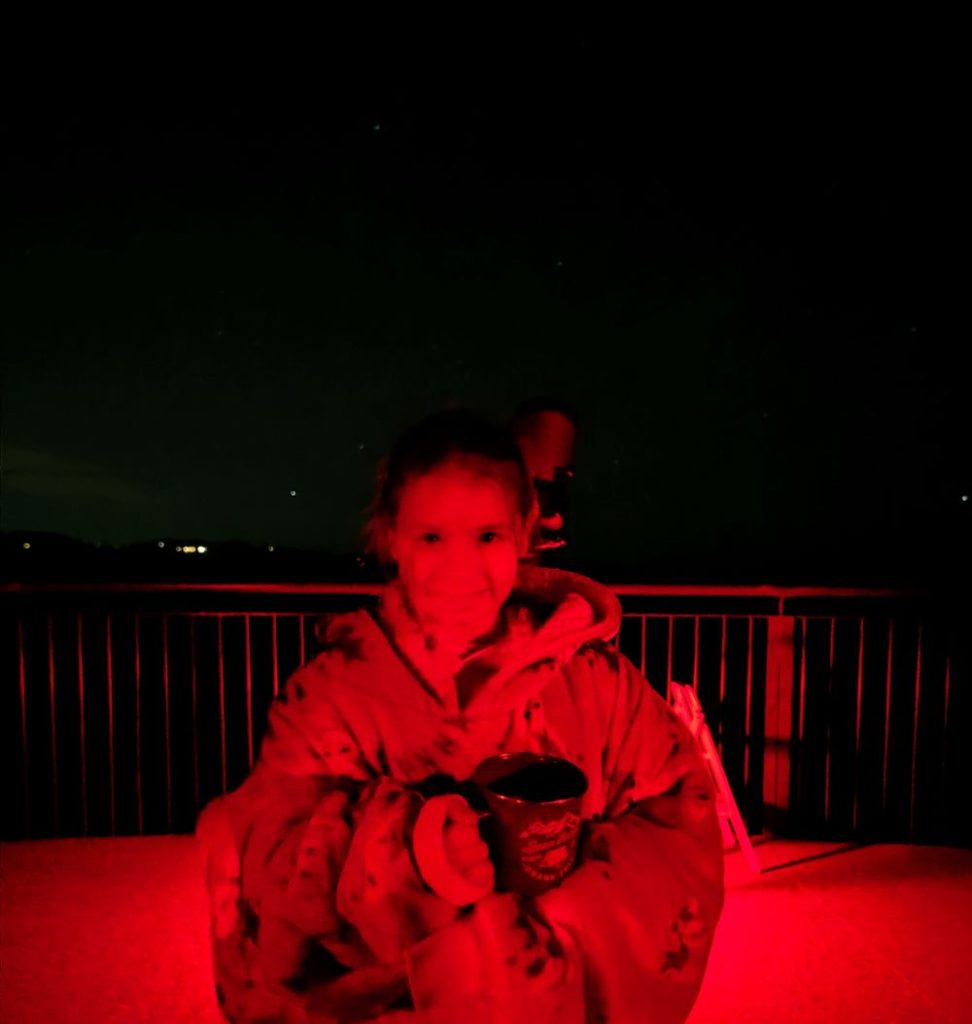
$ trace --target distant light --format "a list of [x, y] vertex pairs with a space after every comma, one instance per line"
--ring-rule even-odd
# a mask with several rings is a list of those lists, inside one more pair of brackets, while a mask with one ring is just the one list
[[207, 547], [205, 546], [200, 545], [198, 548], [198, 552], [201, 553], [206, 553], [207, 551]]
[[289, 493], [291, 497], [296, 497], [297, 493], [296, 490], [290, 490]]
[[176, 546], [175, 550], [181, 553], [182, 551], [182, 547], [180, 546]]
[[962, 502], [968, 502], [969, 500], [969, 495], [962, 495], [961, 498]]
[[380, 131], [381, 127], [380, 123], [375, 123], [373, 126], [373, 130], [376, 132]]
[[32, 547], [31, 546], [30, 542], [23, 542], [22, 546], [23, 550], [28, 550]]
[[161, 549], [165, 547], [165, 543], [164, 541], [160, 541], [158, 542], [157, 543], [157, 547]]
[[268, 545], [267, 551], [272, 553], [275, 549], [274, 545]]
[[182, 548], [183, 553], [196, 553], [197, 549], [195, 545], [187, 545]]

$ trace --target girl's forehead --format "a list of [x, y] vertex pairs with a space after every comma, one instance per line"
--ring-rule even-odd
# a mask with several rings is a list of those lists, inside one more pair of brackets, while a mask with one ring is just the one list
[[517, 515], [517, 497], [512, 473], [503, 465], [490, 460], [465, 458], [448, 461], [425, 473], [408, 478], [399, 495], [398, 519], [403, 520], [444, 520], [469, 522], [488, 521], [509, 521]]

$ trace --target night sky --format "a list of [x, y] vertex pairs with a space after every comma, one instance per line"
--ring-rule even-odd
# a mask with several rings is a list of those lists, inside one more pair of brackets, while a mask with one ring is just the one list
[[647, 578], [727, 576], [736, 579], [914, 575], [952, 565], [969, 532], [967, 325], [955, 314], [967, 219], [957, 97], [943, 77], [891, 64], [837, 81], [823, 64], [793, 75], [697, 81], [691, 70], [653, 78], [615, 37], [566, 32], [547, 48], [519, 49], [516, 80], [498, 63], [473, 86], [431, 74], [423, 86], [362, 71], [268, 89], [261, 80], [182, 92], [167, 82], [52, 86], [14, 115], [3, 307], [2, 531], [54, 531], [104, 546], [177, 537], [354, 552], [377, 460], [403, 425], [452, 401], [504, 418], [520, 400], [543, 393], [574, 402], [581, 416], [570, 519], [571, 555], [580, 565], [625, 566]]

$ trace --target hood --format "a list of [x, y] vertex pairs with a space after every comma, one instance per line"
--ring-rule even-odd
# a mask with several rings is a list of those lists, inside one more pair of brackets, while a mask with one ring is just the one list
[[444, 640], [423, 629], [410, 611], [399, 583], [387, 584], [375, 620], [368, 616], [372, 625], [388, 633], [399, 650], [443, 701], [461, 680], [475, 693], [462, 712], [466, 718], [492, 713], [524, 699], [547, 683], [547, 673], [537, 672], [523, 674], [523, 670], [546, 663], [556, 669], [564, 664], [585, 644], [595, 640], [609, 640], [617, 634], [621, 620], [621, 604], [610, 589], [588, 578], [568, 571], [521, 563], [512, 593], [504, 605], [501, 626], [496, 634], [465, 650], [450, 649]]

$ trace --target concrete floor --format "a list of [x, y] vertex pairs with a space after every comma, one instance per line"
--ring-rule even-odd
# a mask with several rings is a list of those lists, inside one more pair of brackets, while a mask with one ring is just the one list
[[755, 846], [764, 873], [751, 876], [737, 851], [727, 856], [727, 901], [709, 963], [705, 984], [690, 1019], [691, 1024], [758, 1022], [867, 1022], [928, 1024], [972, 1022], [972, 853], [965, 850], [900, 845], [848, 846], [830, 843], [798, 843], [775, 840]]
[[[727, 900], [703, 989], [690, 1024], [757, 1022], [922, 1022], [972, 1022], [972, 852], [947, 848], [900, 846], [843, 847], [832, 844], [771, 841], [756, 846], [764, 871], [751, 876], [737, 851], [727, 857]], [[0, 1018], [13, 1024], [40, 1022], [221, 1022], [212, 993], [206, 900], [192, 838], [172, 837], [81, 839], [2, 844], [0, 904]]]

